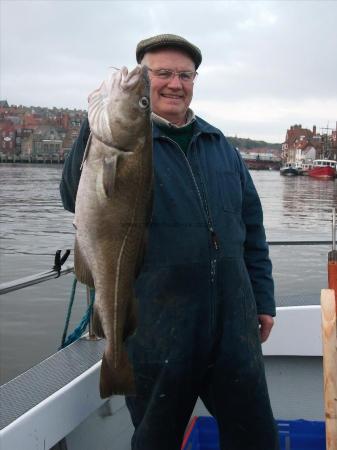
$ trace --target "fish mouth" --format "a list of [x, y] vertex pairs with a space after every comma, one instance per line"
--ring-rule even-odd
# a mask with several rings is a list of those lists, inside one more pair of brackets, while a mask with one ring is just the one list
[[120, 87], [124, 90], [132, 90], [136, 88], [139, 83], [141, 79], [143, 80], [147, 89], [149, 89], [150, 84], [149, 82], [148, 71], [146, 66], [137, 65], [132, 71], [128, 72], [127, 67], [123, 66], [120, 70], [120, 76], [121, 74], [120, 83]]

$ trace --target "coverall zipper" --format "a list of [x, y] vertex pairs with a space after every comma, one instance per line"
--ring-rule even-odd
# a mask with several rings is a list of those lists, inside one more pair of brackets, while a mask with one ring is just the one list
[[[203, 210], [210, 235], [212, 244], [215, 250], [219, 250], [219, 245], [216, 233], [213, 226], [208, 207], [206, 199], [204, 195], [204, 202], [197, 183], [191, 166], [189, 161], [184, 152], [181, 148], [175, 141], [170, 138], [166, 136], [162, 136], [160, 137], [169, 141], [175, 145], [179, 149], [183, 156], [186, 162], [188, 167], [200, 201]], [[190, 143], [189, 148], [190, 148], [192, 144], [201, 133], [198, 133], [195, 137]]]
[[[206, 221], [210, 235], [212, 245], [215, 251], [219, 251], [219, 246], [216, 233], [214, 229], [212, 221], [208, 207], [207, 202], [206, 196], [204, 196], [204, 202], [199, 188], [199, 187], [196, 181], [194, 173], [190, 163], [186, 155], [179, 145], [173, 140], [166, 136], [160, 136], [163, 138], [174, 144], [179, 149], [183, 156], [185, 160], [190, 173], [197, 192]], [[210, 262], [210, 279], [212, 287], [210, 294], [211, 298], [210, 303], [210, 329], [215, 331], [215, 324], [216, 322], [215, 317], [216, 313], [215, 310], [214, 291], [215, 287], [214, 285], [216, 273], [216, 258], [212, 258]], [[189, 145], [188, 149], [190, 149], [193, 143], [201, 133], [197, 133], [191, 141]], [[201, 184], [202, 182], [201, 178], [200, 180]]]

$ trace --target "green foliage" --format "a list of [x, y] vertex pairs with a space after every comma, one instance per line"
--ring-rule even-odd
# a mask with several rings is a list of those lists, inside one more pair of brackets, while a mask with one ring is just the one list
[[235, 147], [237, 147], [241, 150], [248, 150], [254, 148], [266, 148], [266, 147], [270, 149], [281, 150], [281, 144], [279, 143], [269, 143], [264, 141], [260, 141], [249, 139], [250, 138], [227, 137], [227, 138], [231, 144]]

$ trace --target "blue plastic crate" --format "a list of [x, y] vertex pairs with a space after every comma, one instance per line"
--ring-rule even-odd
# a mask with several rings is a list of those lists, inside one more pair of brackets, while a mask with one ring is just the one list
[[[279, 430], [281, 450], [326, 450], [325, 435], [325, 422], [298, 420], [291, 421], [277, 420]], [[183, 445], [181, 450], [219, 450], [218, 439], [218, 430], [216, 422], [213, 417], [198, 417], [193, 419], [189, 428], [186, 433]]]

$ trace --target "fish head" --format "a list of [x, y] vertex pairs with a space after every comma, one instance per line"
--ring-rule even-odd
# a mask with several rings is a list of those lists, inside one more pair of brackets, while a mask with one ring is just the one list
[[130, 73], [127, 68], [123, 67], [110, 75], [110, 77], [102, 83], [100, 87], [89, 96], [88, 118], [91, 131], [98, 139], [107, 145], [114, 147], [122, 151], [133, 151], [134, 147], [138, 140], [145, 139], [145, 135], [148, 131], [150, 123], [150, 85], [146, 66], [137, 65]]

